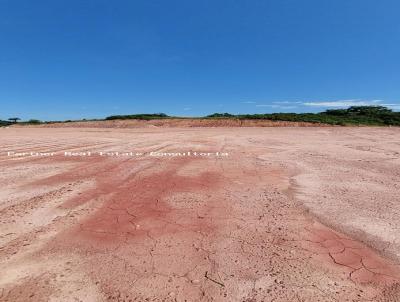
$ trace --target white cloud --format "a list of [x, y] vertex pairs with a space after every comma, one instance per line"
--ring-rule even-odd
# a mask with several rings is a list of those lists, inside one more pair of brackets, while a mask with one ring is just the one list
[[382, 106], [387, 107], [393, 110], [400, 110], [400, 103], [384, 103], [384, 100], [378, 100], [380, 99], [372, 100], [351, 99], [349, 100], [325, 101], [305, 102], [301, 104], [306, 106], [323, 107], [329, 107], [346, 108], [352, 106]]
[[400, 103], [381, 103], [383, 104], [379, 104], [381, 105], [389, 108], [395, 110], [399, 110], [400, 112]]
[[279, 106], [280, 105], [268, 104], [257, 104], [256, 107], [265, 107], [278, 108]]
[[[281, 109], [290, 109], [297, 108], [297, 106], [290, 105], [288, 106], [284, 105], [272, 104], [257, 104], [256, 107], [265, 107]], [[290, 102], [289, 104], [291, 104]]]
[[299, 107], [297, 106], [281, 106], [278, 108], [285, 109], [291, 109]]
[[300, 104], [302, 103], [298, 101], [292, 102], [294, 101], [275, 101], [271, 103], [278, 104]]
[[277, 109], [293, 109], [299, 106], [319, 107], [334, 108], [346, 108], [352, 106], [384, 106], [394, 110], [400, 110], [400, 103], [385, 103], [385, 101], [380, 99], [369, 100], [355, 99], [347, 99], [345, 100], [321, 101], [307, 101], [303, 102], [299, 101], [273, 101], [266, 104], [258, 103], [254, 101], [245, 101], [241, 103], [246, 104], [253, 104], [257, 107], [263, 107]]
[[325, 107], [341, 107], [360, 106], [381, 105], [382, 100], [374, 100], [366, 101], [368, 100], [349, 99], [351, 100], [347, 100], [327, 101], [323, 101], [307, 102], [301, 103], [306, 106]]

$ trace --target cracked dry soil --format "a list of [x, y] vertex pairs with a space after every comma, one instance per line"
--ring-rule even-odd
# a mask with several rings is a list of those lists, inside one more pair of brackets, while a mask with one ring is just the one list
[[[161, 129], [17, 128], [0, 129], [0, 301], [317, 301], [400, 301], [400, 199], [400, 131], [396, 128], [165, 128]], [[229, 152], [229, 157], [65, 157], [60, 154], [50, 157], [9, 157], [6, 151], [71, 152], [97, 151], [174, 152]]]

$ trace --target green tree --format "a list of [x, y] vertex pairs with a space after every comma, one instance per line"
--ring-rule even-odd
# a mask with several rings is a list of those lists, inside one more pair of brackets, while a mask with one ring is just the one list
[[21, 119], [17, 117], [12, 117], [14, 118], [9, 118], [8, 120], [14, 123], [17, 123], [17, 121], [21, 120]]

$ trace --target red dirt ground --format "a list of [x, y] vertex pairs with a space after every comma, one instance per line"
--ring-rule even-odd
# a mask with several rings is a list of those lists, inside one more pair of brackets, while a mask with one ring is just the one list
[[[256, 128], [148, 128], [126, 129], [76, 128], [31, 128], [14, 127], [0, 130], [0, 275], [0, 301], [294, 301], [400, 301], [400, 205], [398, 197], [400, 192], [400, 133], [398, 128]], [[149, 156], [150, 151], [165, 152], [211, 152], [210, 156]], [[98, 156], [98, 151], [143, 152], [142, 156]], [[8, 152], [58, 152], [53, 156], [7, 156]], [[63, 152], [92, 152], [91, 156], [63, 156]], [[213, 152], [225, 152], [227, 156], [216, 156]]]

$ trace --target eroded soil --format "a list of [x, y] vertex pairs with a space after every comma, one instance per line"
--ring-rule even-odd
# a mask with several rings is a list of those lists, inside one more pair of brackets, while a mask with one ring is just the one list
[[[0, 301], [288, 301], [400, 301], [400, 130], [396, 128], [298, 128], [149, 128], [127, 129], [63, 128], [0, 128]], [[223, 152], [230, 156], [147, 156], [151, 152]], [[8, 152], [56, 152], [55, 156], [7, 156]], [[136, 152], [146, 154], [142, 156], [97, 156], [99, 152]], [[63, 156], [64, 152], [91, 152], [92, 156]]]

